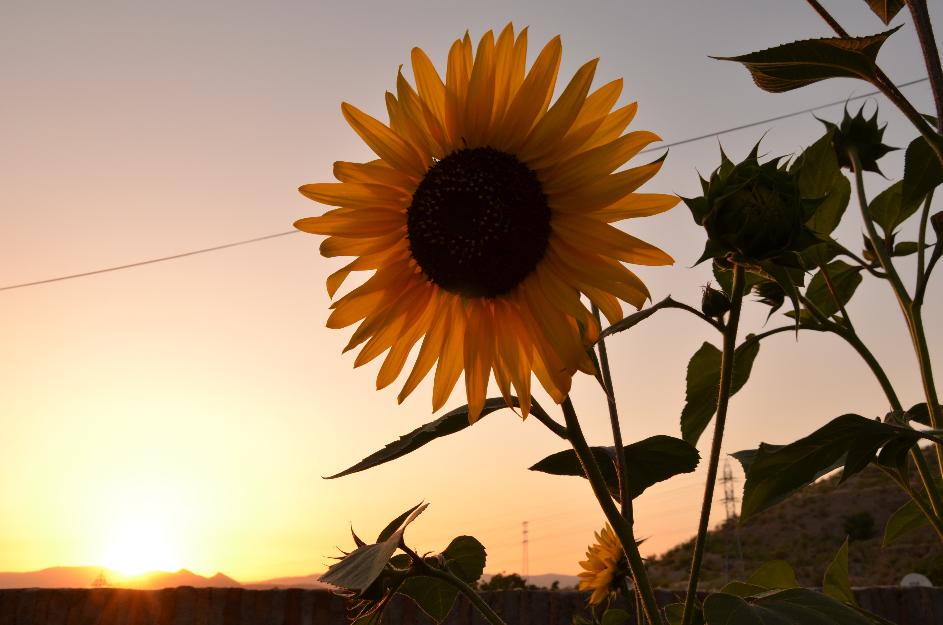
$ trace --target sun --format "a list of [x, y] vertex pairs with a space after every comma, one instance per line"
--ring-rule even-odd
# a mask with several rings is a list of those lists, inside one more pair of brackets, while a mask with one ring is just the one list
[[181, 567], [181, 555], [177, 544], [166, 528], [159, 521], [143, 519], [129, 524], [119, 529], [110, 537], [107, 549], [102, 561], [103, 566], [117, 571], [123, 575], [129, 577], [152, 571], [175, 571]]

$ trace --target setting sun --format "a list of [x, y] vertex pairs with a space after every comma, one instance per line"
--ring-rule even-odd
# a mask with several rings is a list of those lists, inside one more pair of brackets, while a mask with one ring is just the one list
[[143, 520], [127, 526], [112, 536], [111, 542], [102, 560], [103, 565], [117, 571], [126, 576], [132, 576], [151, 571], [173, 571], [181, 568], [181, 558], [177, 546], [165, 528], [158, 523], [148, 520]]

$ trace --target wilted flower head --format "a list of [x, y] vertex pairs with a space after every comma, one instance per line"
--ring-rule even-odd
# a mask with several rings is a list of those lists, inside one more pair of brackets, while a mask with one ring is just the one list
[[749, 156], [740, 163], [734, 165], [721, 150], [722, 163], [707, 180], [701, 179], [703, 196], [684, 200], [697, 223], [706, 229], [709, 239], [704, 253], [698, 262], [711, 258], [733, 257], [736, 261], [759, 262], [791, 252], [801, 251], [818, 240], [805, 225], [814, 211], [820, 199], [803, 198], [800, 192], [797, 177], [780, 164], [781, 158], [775, 158], [765, 163], [758, 162], [758, 143]]
[[877, 160], [889, 152], [899, 149], [882, 144], [886, 124], [879, 127], [877, 121], [877, 109], [869, 120], [864, 118], [862, 106], [854, 117], [850, 116], [846, 107], [840, 126], [825, 120], [820, 120], [832, 134], [832, 142], [836, 152], [839, 166], [854, 170], [849, 154], [849, 149], [854, 149], [861, 163], [862, 170], [874, 172], [883, 175], [877, 164]]

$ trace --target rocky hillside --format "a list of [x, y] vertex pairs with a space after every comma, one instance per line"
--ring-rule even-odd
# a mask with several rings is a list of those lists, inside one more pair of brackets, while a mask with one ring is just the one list
[[[764, 562], [773, 559], [786, 560], [795, 568], [799, 582], [806, 586], [821, 586], [824, 570], [845, 538], [850, 534], [849, 565], [851, 582], [853, 586], [897, 585], [906, 573], [918, 572], [928, 576], [935, 585], [943, 585], [943, 548], [931, 529], [925, 527], [903, 537], [889, 547], [881, 547], [885, 524], [889, 517], [907, 498], [891, 480], [877, 469], [870, 467], [838, 486], [838, 474], [822, 480], [742, 524], [728, 523], [709, 532], [702, 575], [702, 589], [719, 588], [729, 579], [743, 579]], [[665, 588], [683, 588], [687, 579], [693, 545], [692, 539], [649, 561], [649, 569], [655, 585]]]

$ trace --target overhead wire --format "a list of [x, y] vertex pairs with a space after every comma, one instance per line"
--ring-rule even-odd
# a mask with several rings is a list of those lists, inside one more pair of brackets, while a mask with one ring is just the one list
[[[59, 282], [174, 260], [196, 255], [218, 251], [294, 234], [299, 231], [292, 230], [190, 251], [126, 264], [39, 280], [9, 285], [0, 287], [0, 292]], [[879, 95], [880, 91], [872, 91], [843, 99], [788, 113], [672, 142], [641, 150], [640, 153], [653, 152], [691, 143], [745, 129], [810, 113], [822, 109], [856, 100]], [[929, 80], [925, 77], [898, 84], [897, 88], [904, 88]]]

